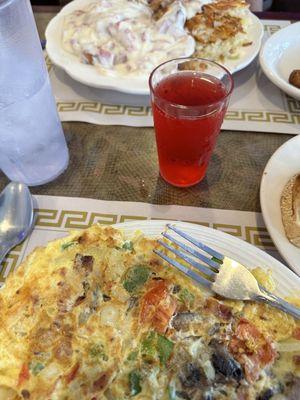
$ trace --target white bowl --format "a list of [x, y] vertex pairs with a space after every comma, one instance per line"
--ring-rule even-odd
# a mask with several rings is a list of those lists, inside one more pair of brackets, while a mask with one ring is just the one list
[[289, 25], [273, 34], [265, 43], [260, 52], [259, 60], [262, 68], [267, 77], [278, 87], [293, 98], [300, 100], [300, 89], [292, 85], [288, 82], [290, 73], [295, 69], [300, 69], [300, 22]]

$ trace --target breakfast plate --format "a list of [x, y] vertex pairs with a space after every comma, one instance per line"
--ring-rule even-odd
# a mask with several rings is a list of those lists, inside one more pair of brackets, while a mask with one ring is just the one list
[[130, 236], [137, 230], [142, 231], [147, 237], [152, 238], [160, 237], [161, 233], [165, 230], [166, 224], [170, 223], [174, 224], [181, 229], [197, 238], [209, 246], [227, 256], [239, 262], [250, 269], [260, 266], [263, 269], [271, 271], [272, 276], [277, 284], [277, 294], [281, 296], [292, 296], [299, 292], [300, 279], [294, 273], [281, 263], [265, 252], [242, 240], [221, 231], [203, 226], [190, 223], [161, 220], [147, 220], [145, 221], [134, 221], [117, 224], [113, 226], [123, 230], [126, 236]]
[[285, 234], [284, 227], [282, 222], [280, 204], [280, 200], [283, 188], [292, 176], [300, 172], [300, 137], [299, 135], [285, 142], [272, 156], [268, 162], [263, 173], [260, 188], [260, 199], [262, 212], [265, 223], [271, 237], [275, 245], [283, 257], [295, 272], [300, 276], [300, 249], [289, 242]]
[[[0, 349], [1, 357], [0, 382], [0, 399], [83, 399], [179, 399], [185, 398], [220, 399], [256, 398], [266, 398], [278, 394], [283, 398], [296, 398], [299, 392], [298, 365], [300, 325], [291, 316], [257, 303], [225, 300], [197, 286], [189, 279], [158, 259], [155, 253], [160, 244], [150, 238], [159, 237], [169, 221], [142, 221], [138, 220], [113, 226], [96, 224], [82, 230], [70, 231], [69, 235], [48, 243], [46, 247], [35, 249], [15, 272], [10, 275], [0, 293]], [[299, 302], [297, 290], [300, 279], [276, 260], [251, 245], [225, 233], [198, 225], [171, 221], [183, 229], [219, 250], [236, 258], [249, 267], [260, 266], [271, 271], [274, 279], [278, 284], [278, 294], [294, 296], [295, 305]], [[270, 275], [259, 268], [252, 273], [263, 286], [275, 288]]]
[[292, 71], [296, 69], [300, 70], [300, 22], [291, 24], [275, 33], [266, 41], [260, 52], [260, 64], [267, 77], [278, 87], [289, 95], [296, 99], [300, 100], [300, 89], [294, 86], [289, 83], [289, 77]]
[[[77, 56], [65, 50], [62, 44], [62, 39], [64, 20], [67, 15], [90, 4], [92, 0], [75, 0], [68, 4], [52, 19], [48, 25], [45, 33], [47, 42], [46, 49], [51, 61], [57, 66], [61, 68], [74, 79], [84, 84], [97, 88], [103, 88], [116, 90], [122, 92], [142, 95], [149, 94], [148, 79], [150, 72], [139, 76], [133, 75], [118, 75], [104, 74], [98, 70], [92, 65], [82, 63]], [[249, 30], [249, 45], [243, 48], [242, 54], [239, 58], [228, 60], [222, 64], [233, 73], [238, 71], [249, 65], [259, 52], [263, 35], [263, 26], [259, 19], [253, 14], [249, 12], [250, 23]], [[182, 56], [188, 56], [192, 54], [182, 54]]]

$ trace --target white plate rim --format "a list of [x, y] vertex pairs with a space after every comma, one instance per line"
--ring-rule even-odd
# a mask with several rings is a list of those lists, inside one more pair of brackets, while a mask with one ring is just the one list
[[287, 82], [278, 73], [275, 69], [270, 66], [270, 61], [272, 62], [275, 60], [271, 60], [267, 53], [269, 48], [277, 42], [280, 41], [280, 37], [286, 34], [286, 32], [293, 31], [298, 29], [300, 33], [300, 22], [296, 22], [282, 28], [269, 37], [263, 45], [260, 51], [259, 55], [259, 59], [260, 65], [262, 69], [265, 74], [271, 81], [273, 83], [282, 90], [294, 98], [300, 100], [300, 89], [298, 89]]
[[[266, 165], [261, 179], [260, 188], [260, 201], [263, 217], [268, 231], [275, 245], [282, 256], [296, 273], [300, 276], [300, 249], [290, 243], [286, 236], [281, 218], [280, 199], [282, 191], [285, 185], [292, 176], [300, 172], [300, 157], [298, 164], [291, 164], [290, 150], [298, 148], [300, 153], [300, 135], [299, 135], [288, 140], [277, 149], [270, 158]], [[274, 206], [276, 214], [273, 213], [270, 206], [270, 199], [272, 199]], [[271, 186], [276, 183], [276, 178], [278, 182], [274, 191]], [[275, 169], [277, 165], [279, 169]]]
[[[73, 0], [61, 9], [59, 13], [50, 21], [45, 31], [46, 43], [46, 50], [49, 57], [53, 64], [61, 68], [70, 76], [75, 80], [86, 85], [97, 88], [109, 89], [131, 94], [145, 95], [149, 95], [148, 76], [141, 77], [135, 79], [126, 77], [123, 78], [114, 76], [102, 75], [96, 72], [93, 66], [83, 64], [79, 62], [76, 57], [68, 53], [61, 47], [59, 38], [61, 30], [62, 18], [67, 14], [81, 6], [89, 4], [92, 0]], [[253, 42], [251, 46], [247, 47], [247, 51], [240, 61], [234, 60], [230, 60], [223, 65], [233, 73], [241, 70], [249, 65], [259, 53], [264, 32], [264, 28], [262, 23], [254, 14], [250, 12], [250, 17], [252, 20], [252, 37], [248, 38]]]
[[167, 224], [174, 224], [183, 229], [188, 233], [192, 234], [200, 240], [224, 254], [237, 260], [250, 269], [259, 266], [263, 269], [271, 270], [274, 279], [277, 284], [276, 294], [283, 296], [294, 296], [300, 285], [300, 278], [291, 270], [274, 258], [265, 252], [249, 243], [238, 238], [218, 230], [197, 224], [172, 220], [139, 220], [116, 224], [112, 226], [124, 231], [126, 235], [131, 235], [137, 230], [142, 231], [146, 236], [155, 238], [160, 236], [160, 233], [164, 231]]

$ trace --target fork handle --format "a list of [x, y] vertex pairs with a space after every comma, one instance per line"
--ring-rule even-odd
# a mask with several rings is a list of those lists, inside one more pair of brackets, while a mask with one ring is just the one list
[[0, 245], [0, 267], [1, 265], [1, 264], [4, 259], [10, 248], [5, 246]]
[[260, 290], [262, 293], [262, 295], [257, 295], [255, 299], [257, 301], [265, 303], [274, 307], [292, 316], [296, 319], [300, 320], [300, 308], [295, 306], [279, 297], [268, 291], [264, 288], [260, 286]]

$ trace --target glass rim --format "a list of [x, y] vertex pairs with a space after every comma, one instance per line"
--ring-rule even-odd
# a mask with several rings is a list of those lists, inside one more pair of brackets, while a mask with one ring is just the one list
[[234, 86], [234, 82], [233, 77], [231, 73], [227, 68], [220, 64], [214, 61], [208, 59], [197, 57], [180, 57], [178, 58], [170, 59], [160, 64], [153, 69], [149, 77], [148, 82], [150, 88], [150, 92], [152, 92], [154, 96], [164, 101], [168, 102], [168, 104], [174, 107], [184, 110], [192, 109], [196, 109], [204, 105], [192, 105], [188, 106], [177, 103], [174, 103], [165, 99], [161, 96], [155, 94], [155, 89], [152, 84], [152, 79], [157, 70], [161, 67], [169, 63], [176, 61], [194, 61], [192, 60], [207, 62], [213, 64], [226, 72], [229, 77], [230, 83], [230, 88], [228, 92], [221, 100], [213, 101], [204, 106], [211, 106], [225, 101], [231, 94], [233, 90]]

